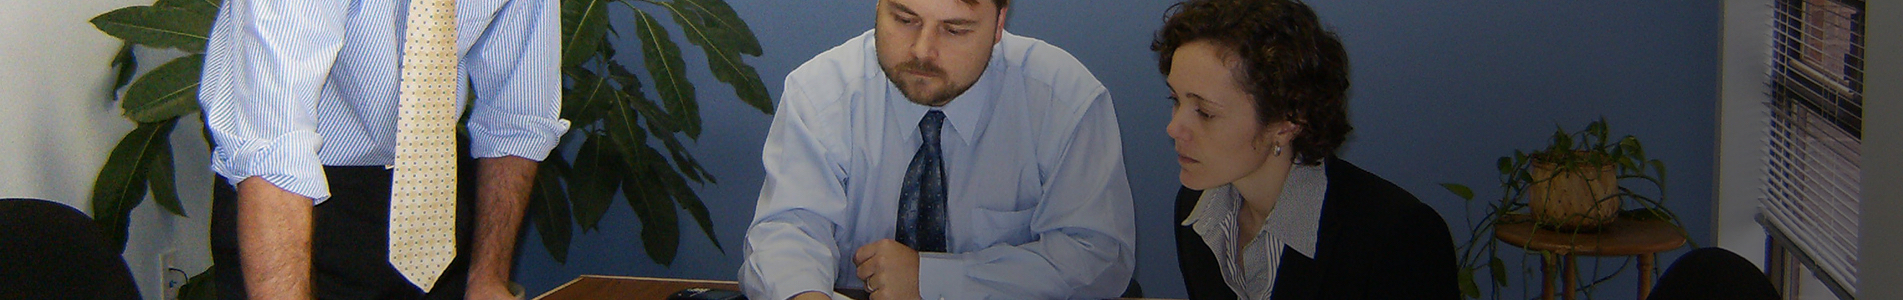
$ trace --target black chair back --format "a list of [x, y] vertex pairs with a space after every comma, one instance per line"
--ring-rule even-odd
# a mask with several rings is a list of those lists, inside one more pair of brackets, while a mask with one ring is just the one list
[[1656, 286], [1647, 297], [1648, 300], [1708, 299], [1765, 300], [1778, 300], [1780, 296], [1766, 275], [1747, 260], [1730, 251], [1714, 247], [1696, 249], [1682, 256], [1670, 266], [1666, 270], [1660, 277]]
[[0, 299], [139, 299], [137, 288], [130, 271], [120, 254], [112, 251], [105, 239], [102, 230], [84, 213], [62, 204], [38, 199], [0, 199]]

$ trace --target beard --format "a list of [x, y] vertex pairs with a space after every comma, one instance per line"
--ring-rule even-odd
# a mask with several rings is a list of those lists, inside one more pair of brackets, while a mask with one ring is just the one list
[[[917, 60], [912, 60], [893, 66], [881, 66], [887, 77], [904, 95], [910, 101], [918, 104], [936, 107], [945, 105], [958, 96], [970, 89], [975, 82], [953, 82], [944, 70], [936, 65]], [[945, 83], [936, 90], [931, 90], [933, 79], [937, 79]]]

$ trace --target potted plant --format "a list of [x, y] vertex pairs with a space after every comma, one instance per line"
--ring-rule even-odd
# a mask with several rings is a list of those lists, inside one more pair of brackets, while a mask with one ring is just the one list
[[[1500, 242], [1493, 237], [1494, 228], [1501, 224], [1531, 222], [1538, 227], [1565, 234], [1593, 232], [1617, 219], [1666, 220], [1678, 226], [1674, 213], [1664, 208], [1666, 167], [1662, 161], [1646, 158], [1642, 143], [1635, 137], [1628, 135], [1611, 140], [1606, 121], [1602, 118], [1589, 124], [1583, 130], [1570, 132], [1558, 127], [1544, 148], [1531, 153], [1518, 150], [1497, 160], [1501, 193], [1497, 201], [1485, 201], [1485, 214], [1476, 222], [1469, 218], [1470, 237], [1460, 245], [1460, 271], [1458, 275], [1463, 294], [1470, 298], [1480, 297], [1475, 273], [1483, 269], [1490, 271], [1495, 291], [1506, 285], [1506, 267], [1498, 255]], [[1461, 184], [1440, 183], [1446, 190], [1466, 200], [1469, 212], [1475, 203], [1473, 189]], [[1638, 192], [1631, 188], [1649, 186], [1656, 192], [1655, 196]]]

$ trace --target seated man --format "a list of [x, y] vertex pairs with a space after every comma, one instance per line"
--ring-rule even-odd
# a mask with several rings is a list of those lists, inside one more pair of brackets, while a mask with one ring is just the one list
[[763, 153], [767, 175], [745, 243], [745, 260], [738, 275], [749, 299], [826, 299], [835, 288], [864, 289], [875, 299], [974, 299], [992, 297], [1016, 299], [1105, 298], [1118, 296], [1128, 283], [1134, 268], [1134, 220], [1114, 109], [1106, 89], [1070, 54], [1045, 42], [1004, 32], [1006, 0], [878, 0], [876, 28], [817, 56], [789, 74]]

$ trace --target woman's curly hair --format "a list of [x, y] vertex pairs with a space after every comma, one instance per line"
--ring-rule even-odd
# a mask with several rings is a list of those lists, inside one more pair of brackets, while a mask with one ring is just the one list
[[1286, 120], [1303, 128], [1288, 146], [1295, 152], [1299, 164], [1316, 165], [1321, 159], [1333, 156], [1353, 129], [1347, 120], [1346, 97], [1350, 86], [1349, 63], [1343, 46], [1333, 33], [1323, 28], [1314, 12], [1305, 4], [1292, 0], [1190, 0], [1173, 6], [1151, 46], [1159, 54], [1159, 69], [1166, 77], [1170, 71], [1174, 52], [1184, 44], [1195, 41], [1207, 42], [1223, 50], [1226, 60], [1235, 63], [1238, 84], [1255, 99], [1259, 121], [1264, 125]]

